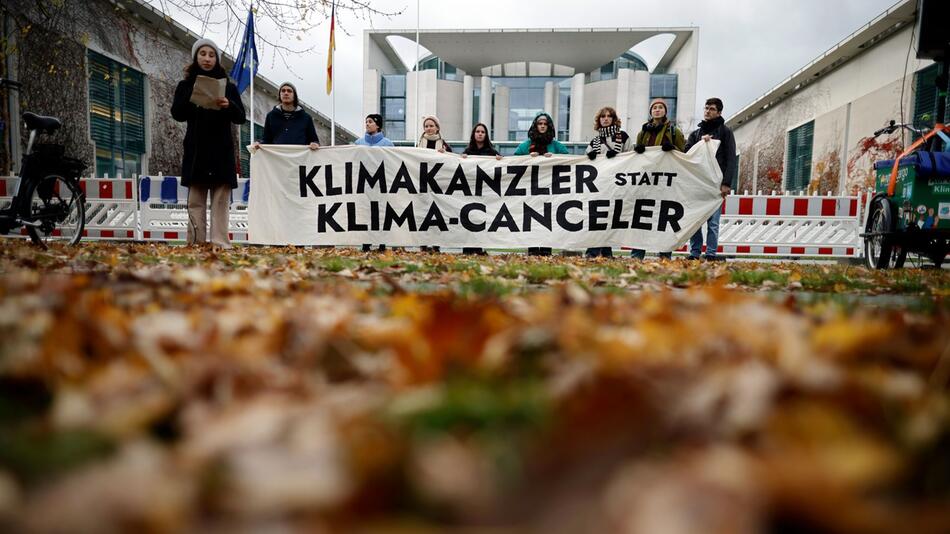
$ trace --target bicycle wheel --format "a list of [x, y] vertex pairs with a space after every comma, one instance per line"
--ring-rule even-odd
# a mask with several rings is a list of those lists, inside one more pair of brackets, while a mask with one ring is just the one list
[[78, 243], [82, 237], [85, 220], [85, 207], [84, 196], [77, 182], [58, 175], [49, 175], [41, 179], [32, 181], [27, 192], [28, 196], [23, 218], [32, 241], [40, 246], [50, 242], [60, 242], [71, 245]]

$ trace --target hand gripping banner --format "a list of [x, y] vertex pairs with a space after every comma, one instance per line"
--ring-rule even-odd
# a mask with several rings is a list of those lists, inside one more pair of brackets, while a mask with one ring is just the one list
[[278, 245], [357, 245], [368, 243], [398, 246], [435, 245], [450, 247], [491, 247], [496, 248], [549, 247], [572, 249], [603, 246], [632, 246], [650, 251], [671, 251], [686, 241], [722, 203], [719, 188], [722, 176], [715, 158], [718, 140], [698, 143], [687, 153], [661, 151], [659, 147], [648, 148], [644, 154], [622, 153], [613, 158], [576, 156], [467, 157], [417, 148], [384, 148], [349, 146], [311, 150], [304, 146], [266, 145], [252, 154], [248, 225], [250, 243]]

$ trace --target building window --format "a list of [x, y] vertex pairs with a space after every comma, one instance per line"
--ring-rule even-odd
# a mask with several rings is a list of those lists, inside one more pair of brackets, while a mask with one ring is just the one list
[[406, 80], [405, 75], [383, 75], [381, 84], [380, 112], [384, 120], [384, 131], [388, 138], [397, 140], [406, 138], [406, 121], [405, 117], [406, 107]]
[[814, 127], [814, 121], [810, 121], [788, 132], [788, 142], [786, 156], [786, 184], [785, 189], [791, 191], [801, 191], [806, 189], [810, 181]]
[[473, 108], [472, 110], [473, 124], [478, 124], [480, 121], [480, 87], [473, 87]]
[[[250, 155], [246, 147], [252, 143], [250, 132], [250, 121], [247, 121], [240, 126], [240, 176], [244, 178], [249, 178], [250, 167], [249, 163]], [[254, 122], [254, 133], [253, 140], [258, 141], [262, 139], [263, 135], [263, 126]]]
[[[915, 77], [915, 90], [913, 124], [915, 128], [933, 128], [935, 119], [934, 113], [936, 108], [937, 92], [937, 87], [936, 83], [937, 75], [937, 63], [916, 72]], [[920, 137], [915, 134], [914, 139]]]
[[677, 111], [678, 74], [652, 74], [650, 77], [650, 99], [662, 98], [666, 102], [668, 110], [668, 118], [672, 121], [676, 121]]
[[95, 145], [95, 171], [97, 175], [121, 176], [128, 177], [141, 172], [143, 156], [145, 152], [145, 75], [96, 52], [88, 50], [88, 64], [91, 137]]

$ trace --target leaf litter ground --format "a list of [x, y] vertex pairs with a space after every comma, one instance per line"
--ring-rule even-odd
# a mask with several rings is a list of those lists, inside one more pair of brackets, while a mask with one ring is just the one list
[[481, 257], [395, 252], [365, 254], [349, 250], [239, 247], [228, 251], [149, 245], [95, 243], [42, 251], [18, 241], [0, 241], [0, 522], [5, 531], [110, 531], [473, 532], [944, 532], [950, 521], [950, 272], [938, 270], [873, 271], [845, 265], [660, 262], [572, 258]]

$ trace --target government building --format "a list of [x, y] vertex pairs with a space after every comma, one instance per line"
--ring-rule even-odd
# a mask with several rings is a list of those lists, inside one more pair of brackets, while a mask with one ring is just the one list
[[[406, 66], [397, 53], [398, 45], [415, 47], [415, 30], [366, 30], [364, 36], [363, 112], [383, 114], [386, 135], [399, 145], [414, 142], [421, 134], [421, 116], [436, 115], [441, 120], [443, 137], [458, 145], [466, 144], [473, 125], [480, 122], [489, 126], [492, 140], [509, 154], [517, 142], [526, 138], [528, 129], [537, 112], [545, 111], [555, 119], [558, 140], [572, 144], [572, 150], [579, 152], [593, 134], [594, 113], [603, 106], [614, 106], [626, 130], [634, 132], [647, 120], [650, 99], [660, 97], [667, 100], [671, 117], [686, 132], [701, 118], [695, 109], [699, 28], [674, 28], [429, 30], [419, 32], [419, 44], [432, 53], [421, 59], [418, 72], [414, 64]], [[673, 40], [652, 69], [632, 48], [659, 35], [671, 35]]]

